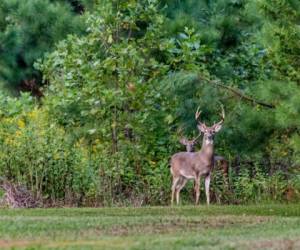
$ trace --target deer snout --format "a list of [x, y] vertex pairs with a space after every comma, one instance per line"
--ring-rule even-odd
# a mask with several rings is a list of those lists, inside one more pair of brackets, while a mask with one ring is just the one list
[[214, 137], [213, 134], [209, 134], [208, 136], [207, 134], [207, 139], [211, 141], [215, 138]]
[[206, 145], [210, 145], [213, 144], [214, 135], [212, 134], [206, 134], [204, 138], [205, 142]]
[[192, 145], [188, 145], [187, 148], [187, 152], [192, 152], [194, 150], [194, 146]]

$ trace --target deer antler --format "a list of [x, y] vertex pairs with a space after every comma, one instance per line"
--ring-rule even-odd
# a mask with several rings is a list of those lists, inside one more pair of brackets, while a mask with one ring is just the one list
[[181, 126], [177, 129], [177, 133], [176, 131], [178, 137], [181, 138], [179, 140], [181, 144], [186, 145], [187, 140], [186, 137], [183, 136], [183, 127]]
[[201, 136], [201, 133], [199, 133], [198, 136], [193, 139], [193, 143], [194, 142]]
[[199, 111], [200, 106], [199, 105], [195, 113], [195, 118], [197, 121], [201, 113], [201, 111]]
[[196, 121], [200, 122], [199, 123], [199, 125], [201, 125], [205, 127], [206, 127], [206, 124], [205, 123], [200, 121], [199, 119], [198, 121], [199, 118], [202, 111], [199, 110], [200, 106], [199, 105], [195, 113], [195, 117]]
[[221, 125], [224, 121], [225, 119], [225, 113], [223, 105], [221, 105], [221, 115], [220, 113], [221, 117], [221, 121], [219, 121], [219, 122], [214, 124], [213, 126]]
[[176, 133], [179, 137], [183, 137], [183, 128], [181, 125], [179, 128], [178, 126]]

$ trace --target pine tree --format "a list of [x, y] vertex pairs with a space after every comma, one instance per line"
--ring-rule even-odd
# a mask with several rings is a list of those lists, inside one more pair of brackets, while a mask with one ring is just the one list
[[65, 38], [68, 33], [75, 33], [79, 34], [83, 32], [84, 28], [83, 23], [80, 18], [73, 13], [70, 5], [67, 3], [50, 2], [49, 0], [32, 0], [28, 1], [8, 0], [4, 0], [0, 2], [0, 84], [16, 92], [20, 91], [29, 91], [38, 96], [43, 94], [38, 90], [41, 83], [41, 76], [40, 72], [34, 69], [34, 62], [38, 59], [42, 57], [44, 53], [51, 51], [56, 43], [60, 40]]

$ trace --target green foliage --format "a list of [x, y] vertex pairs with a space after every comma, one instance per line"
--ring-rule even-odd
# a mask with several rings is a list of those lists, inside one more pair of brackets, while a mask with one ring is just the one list
[[[167, 100], [155, 88], [160, 88], [159, 79], [164, 76], [170, 67], [167, 62], [173, 60], [174, 56], [172, 52], [175, 45], [173, 40], [166, 37], [162, 29], [163, 17], [157, 13], [154, 4], [143, 4], [134, 2], [118, 6], [118, 15], [115, 19], [114, 3], [109, 3], [101, 13], [107, 13], [101, 17], [92, 14], [88, 20], [89, 34], [84, 37], [69, 37], [66, 41], [59, 44], [56, 52], [50, 55], [45, 63], [41, 65], [45, 79], [51, 81], [51, 85], [47, 94], [44, 104], [55, 119], [75, 136], [83, 137], [91, 146], [99, 141], [99, 146], [95, 149], [99, 157], [102, 181], [114, 184], [109, 186], [109, 192], [114, 200], [122, 193], [126, 195], [133, 193], [145, 194], [145, 199], [159, 202], [167, 196], [161, 197], [162, 193], [166, 192], [168, 176], [168, 157], [174, 146], [170, 142], [171, 138], [168, 126], [168, 119], [164, 105]], [[181, 60], [173, 62], [174, 67], [189, 67], [184, 62], [188, 61], [192, 56], [186, 47], [175, 52], [181, 56]], [[147, 27], [142, 26], [142, 22], [147, 23]]]
[[66, 134], [63, 128], [50, 121], [47, 112], [33, 106], [32, 98], [27, 95], [23, 95], [19, 100], [12, 98], [1, 98], [2, 104], [6, 104], [2, 114], [0, 130], [1, 137], [0, 146], [1, 150], [0, 159], [0, 175], [5, 178], [26, 185], [37, 196], [55, 202], [64, 199], [74, 202], [78, 197], [73, 195], [80, 194], [82, 190], [88, 195], [93, 186], [92, 171], [91, 167], [88, 163], [87, 152], [80, 144], [74, 146]]
[[300, 4], [296, 1], [273, 1], [272, 4], [268, 1], [258, 1], [256, 8], [262, 15], [264, 22], [257, 40], [264, 46], [266, 52], [262, 64], [268, 65], [268, 69], [269, 73], [259, 79], [252, 87], [251, 92], [259, 97], [272, 103], [276, 106], [274, 113], [274, 119], [272, 123], [273, 131], [271, 135], [268, 150], [274, 163], [282, 169], [288, 169], [292, 172], [299, 170], [299, 159], [298, 155], [299, 143], [299, 118], [300, 113], [299, 106], [299, 66], [300, 68], [298, 57], [300, 51], [299, 42], [300, 33], [298, 24], [300, 15]]
[[223, 49], [233, 47], [238, 43], [245, 33], [251, 29], [249, 22], [251, 22], [251, 18], [243, 12], [248, 1], [227, 1], [221, 0], [213, 1], [199, 0], [201, 1], [193, 0], [174, 1], [164, 0], [163, 3], [167, 5], [166, 11], [168, 16], [173, 20], [168, 24], [173, 32], [179, 31], [186, 26], [194, 26], [197, 30], [201, 31], [200, 35], [203, 42], [213, 45], [216, 49], [218, 47]]
[[3, 0], [0, 4], [0, 82], [13, 90], [31, 90], [25, 81], [29, 81], [35, 79], [35, 83], [39, 85], [40, 76], [40, 72], [34, 69], [33, 65], [35, 61], [43, 56], [45, 52], [51, 51], [55, 43], [66, 37], [66, 34], [75, 33], [79, 34], [83, 32], [84, 26], [81, 18], [72, 13], [70, 5], [63, 3], [53, 3], [48, 0], [32, 0], [28, 1], [8, 0]]
[[[179, 131], [190, 137], [198, 135], [194, 113], [199, 104], [202, 111], [201, 118], [209, 125], [219, 119], [220, 106], [224, 105], [226, 113], [224, 128], [216, 137], [216, 151], [231, 162], [230, 182], [226, 180], [220, 171], [216, 171], [212, 184], [212, 199], [219, 203], [243, 203], [269, 201], [293, 201], [298, 199], [300, 191], [299, 183], [299, 99], [298, 48], [298, 4], [294, 1], [275, 1], [271, 4], [267, 1], [135, 1], [103, 1], [94, 8], [94, 1], [47, 1], [33, 0], [28, 2], [6, 1], [0, 4], [0, 29], [1, 35], [0, 46], [6, 46], [11, 52], [0, 51], [3, 55], [0, 61], [0, 84], [16, 84], [23, 80], [37, 78], [42, 71], [45, 85], [43, 98], [39, 104], [32, 97], [23, 94], [17, 99], [0, 96], [1, 133], [0, 140], [1, 153], [0, 175], [16, 182], [25, 183], [37, 196], [41, 195], [47, 200], [54, 203], [60, 200], [74, 204], [112, 205], [117, 204], [166, 204], [169, 200], [170, 183], [169, 160], [172, 154], [179, 151]], [[64, 38], [56, 46], [55, 50], [36, 62], [34, 71], [31, 64], [38, 58], [42, 58], [45, 51], [52, 51], [53, 44]], [[85, 24], [73, 12], [80, 13], [82, 7], [93, 12], [84, 14]], [[38, 22], [31, 22], [35, 15], [43, 15]], [[83, 27], [87, 27], [87, 33], [81, 34]], [[26, 68], [20, 68], [21, 61], [26, 64]], [[67, 37], [66, 33], [77, 33]], [[190, 191], [186, 198], [191, 198]], [[11, 11], [11, 6], [17, 11]]]
[[268, 1], [260, 1], [259, 6], [260, 10], [266, 19], [263, 29], [263, 35], [262, 39], [266, 48], [268, 51], [268, 59], [272, 61], [272, 64], [276, 78], [287, 81], [296, 81], [299, 85], [300, 79], [300, 75], [299, 71], [300, 65], [299, 59], [300, 47], [299, 43], [300, 35], [299, 27], [300, 9], [300, 3], [294, 0], [282, 1], [277, 0], [271, 3]]

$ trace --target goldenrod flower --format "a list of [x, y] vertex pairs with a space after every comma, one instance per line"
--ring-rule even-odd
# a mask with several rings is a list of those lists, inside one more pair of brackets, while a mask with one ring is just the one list
[[15, 136], [18, 137], [22, 135], [22, 132], [19, 130], [18, 129], [15, 133]]
[[22, 129], [23, 128], [25, 127], [25, 122], [21, 119], [20, 118], [17, 122], [18, 127]]

